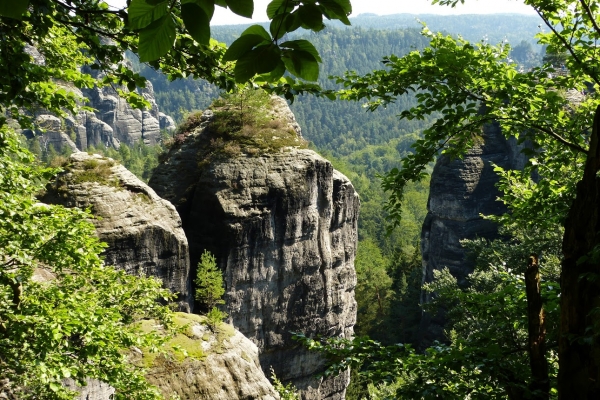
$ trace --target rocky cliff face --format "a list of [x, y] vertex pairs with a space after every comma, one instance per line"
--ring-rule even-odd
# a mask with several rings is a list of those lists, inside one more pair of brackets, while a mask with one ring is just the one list
[[[76, 115], [67, 117], [64, 121], [41, 110], [36, 116], [35, 124], [38, 129], [34, 132], [27, 130], [23, 132], [28, 138], [39, 137], [42, 147], [52, 145], [56, 151], [61, 151], [65, 146], [74, 149], [85, 150], [90, 146], [97, 146], [101, 144], [108, 147], [118, 148], [121, 142], [131, 145], [142, 139], [147, 144], [156, 144], [160, 138], [160, 131], [165, 130], [169, 132], [174, 131], [176, 127], [172, 118], [160, 112], [156, 103], [152, 85], [148, 80], [146, 88], [141, 89], [141, 94], [151, 105], [150, 109], [144, 111], [132, 108], [124, 99], [120, 98], [112, 86], [80, 90], [74, 87], [67, 87], [68, 90], [88, 100], [87, 105], [93, 108], [94, 112], [82, 112]], [[44, 64], [44, 57], [34, 48], [28, 45], [27, 50], [36, 64]], [[82, 67], [83, 71], [98, 78], [99, 73], [87, 67]]]
[[[494, 185], [498, 182], [498, 176], [494, 173], [492, 163], [507, 169], [523, 169], [527, 159], [514, 139], [506, 140], [496, 123], [485, 127], [480, 142], [461, 159], [450, 159], [443, 155], [439, 157], [431, 177], [430, 192], [428, 202], [428, 213], [423, 225], [421, 237], [421, 248], [423, 259], [423, 282], [432, 282], [434, 270], [440, 270], [447, 267], [458, 280], [459, 284], [464, 284], [468, 274], [472, 272], [474, 266], [466, 256], [465, 250], [459, 242], [464, 239], [485, 238], [492, 239], [497, 237], [497, 228], [492, 222], [484, 220], [480, 215], [499, 215], [506, 212], [506, 208], [497, 198], [500, 194]], [[421, 325], [425, 340], [441, 339], [443, 335], [443, 317], [433, 320], [426, 314]], [[426, 302], [430, 299], [424, 295], [421, 302]]]
[[[311, 377], [323, 369], [323, 361], [291, 340], [291, 332], [298, 331], [311, 335], [348, 337], [352, 335], [356, 314], [354, 291], [356, 279], [353, 265], [357, 239], [358, 196], [347, 178], [333, 169], [330, 163], [310, 150], [290, 149], [251, 157], [245, 154], [208, 161], [199, 159], [199, 150], [209, 141], [214, 115], [206, 111], [199, 127], [171, 150], [166, 161], [158, 167], [150, 180], [150, 184], [159, 195], [173, 202], [181, 216], [190, 247], [192, 266], [196, 265], [203, 250], [207, 249], [215, 254], [226, 279], [226, 306], [231, 323], [259, 347], [261, 366], [265, 372], [272, 366], [278, 377], [287, 382], [291, 381], [302, 391], [304, 399], [343, 399], [349, 379], [347, 374], [322, 382]], [[291, 113], [285, 104], [278, 103], [273, 107], [280, 108], [285, 123], [294, 124]]]
[[[85, 128], [85, 137], [87, 144], [96, 146], [100, 143], [116, 146], [122, 142], [131, 145], [142, 139], [146, 144], [156, 144], [160, 138], [160, 130], [174, 131], [175, 127], [174, 120], [159, 111], [154, 96], [152, 84], [148, 81], [146, 88], [142, 89], [141, 94], [151, 105], [150, 109], [144, 111], [130, 107], [128, 103], [118, 95], [112, 87], [86, 89], [81, 92], [89, 101], [89, 106], [95, 109], [94, 113], [86, 113], [75, 119], [76, 133]], [[82, 151], [86, 147], [80, 147]]]
[[181, 221], [173, 206], [168, 202], [158, 197], [155, 192], [122, 166], [109, 159], [96, 155], [91, 156], [79, 151], [71, 156], [64, 172], [59, 175], [47, 187], [46, 193], [41, 200], [46, 203], [59, 204], [69, 207], [91, 208], [93, 213], [98, 219], [93, 220], [101, 240], [107, 243], [108, 247], [104, 253], [106, 263], [125, 270], [129, 273], [151, 275], [162, 279], [166, 287], [180, 294], [178, 301], [182, 309], [189, 311], [193, 296], [191, 291], [189, 273], [189, 256], [187, 240], [181, 226]]

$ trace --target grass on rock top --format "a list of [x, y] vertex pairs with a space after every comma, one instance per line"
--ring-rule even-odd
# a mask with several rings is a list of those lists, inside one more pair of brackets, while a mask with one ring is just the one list
[[[286, 148], [307, 148], [307, 142], [299, 137], [295, 130], [291, 128], [287, 121], [283, 121], [272, 111], [274, 107], [273, 101], [269, 94], [261, 90], [246, 89], [234, 94], [227, 94], [213, 102], [210, 108], [213, 112], [214, 116], [206, 131], [206, 143], [201, 150], [201, 159], [209, 161], [221, 157], [231, 158], [241, 155], [258, 156], [263, 154], [279, 152]], [[179, 127], [174, 137], [174, 143], [180, 143], [201, 124], [202, 111], [190, 115]]]

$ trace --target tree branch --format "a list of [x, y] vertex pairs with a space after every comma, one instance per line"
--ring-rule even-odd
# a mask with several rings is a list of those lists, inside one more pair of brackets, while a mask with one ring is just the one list
[[580, 0], [582, 7], [585, 11], [593, 25], [595, 31], [600, 35], [600, 27], [597, 23], [590, 8], [588, 3], [585, 2], [585, 0]]
[[570, 142], [552, 130], [552, 129], [535, 124], [526, 124], [518, 120], [511, 118], [501, 118], [499, 117], [495, 120], [502, 121], [500, 120], [511, 121], [516, 122], [517, 126], [520, 126], [526, 129], [531, 128], [538, 130], [547, 134], [551, 136], [559, 142], [563, 144], [573, 150], [586, 154], [588, 153], [588, 150], [582, 147], [577, 144]]
[[596, 84], [600, 85], [600, 81], [594, 73], [588, 69], [587, 65], [583, 62], [575, 52], [571, 45], [556, 29], [543, 14], [538, 7], [533, 7], [536, 12], [544, 22], [563, 44], [567, 49], [573, 58], [588, 75]]

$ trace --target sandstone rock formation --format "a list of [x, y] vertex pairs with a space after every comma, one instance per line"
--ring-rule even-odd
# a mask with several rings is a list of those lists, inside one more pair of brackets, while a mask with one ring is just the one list
[[[108, 141], [110, 145], [114, 146], [118, 143], [123, 142], [131, 145], [142, 139], [147, 144], [156, 144], [160, 138], [160, 129], [171, 131], [175, 129], [174, 123], [170, 117], [160, 113], [154, 97], [153, 86], [148, 80], [146, 88], [142, 89], [142, 95], [151, 105], [149, 110], [134, 109], [109, 86], [107, 87], [81, 90], [83, 94], [89, 101], [89, 106], [95, 109], [94, 114], [86, 113], [84, 118], [80, 117], [86, 130], [87, 140], [88, 145], [97, 145], [104, 140]], [[98, 137], [87, 132], [89, 129], [93, 132], [99, 129], [94, 126], [104, 124], [111, 129], [112, 134], [105, 137]], [[100, 122], [94, 120], [91, 126], [87, 119], [96, 117]]]
[[190, 286], [188, 245], [179, 216], [171, 204], [157, 196], [155, 192], [122, 166], [109, 159], [96, 155], [91, 156], [80, 151], [71, 156], [64, 172], [57, 176], [47, 187], [46, 193], [41, 200], [46, 203], [59, 204], [69, 207], [91, 208], [93, 213], [98, 219], [93, 220], [101, 240], [109, 244], [104, 253], [106, 263], [123, 269], [132, 274], [143, 274], [155, 276], [163, 280], [165, 286], [178, 293], [180, 307], [185, 310], [189, 310], [193, 297]]
[[[105, 145], [103, 146], [118, 148], [121, 142], [131, 145], [142, 139], [146, 144], [155, 144], [159, 141], [161, 129], [171, 133], [176, 127], [172, 118], [159, 111], [151, 82], [147, 80], [146, 87], [140, 90], [140, 94], [150, 103], [150, 109], [144, 111], [132, 108], [126, 101], [119, 96], [113, 86], [80, 90], [73, 86], [65, 87], [77, 96], [87, 99], [87, 105], [94, 109], [94, 112], [84, 111], [76, 115], [65, 118], [64, 122], [42, 110], [37, 113], [35, 123], [36, 128], [35, 133], [29, 130], [23, 131], [29, 138], [39, 136], [42, 147], [52, 145], [56, 151], [60, 151], [67, 147], [74, 151], [78, 150], [85, 150], [90, 146]], [[43, 65], [45, 61], [43, 56], [32, 46], [27, 46], [27, 51], [31, 56], [34, 63]], [[86, 67], [82, 67], [83, 71], [95, 77], [101, 77], [101, 73]]]
[[[492, 163], [507, 169], [522, 169], [528, 159], [521, 152], [522, 146], [517, 145], [515, 139], [507, 140], [501, 132], [498, 124], [492, 124], [484, 127], [481, 141], [461, 159], [452, 159], [443, 155], [438, 158], [431, 177], [428, 211], [421, 233], [421, 248], [423, 260], [423, 282], [432, 282], [434, 270], [440, 270], [447, 267], [460, 284], [464, 284], [467, 276], [472, 272], [474, 265], [466, 256], [465, 249], [460, 245], [460, 240], [480, 238], [494, 239], [498, 236], [495, 224], [482, 218], [480, 214], [489, 215], [499, 215], [507, 211], [505, 206], [497, 199], [500, 193], [495, 186], [499, 179], [493, 169]], [[430, 316], [425, 315], [421, 325], [425, 340], [443, 339], [443, 316], [432, 321]], [[423, 294], [421, 302], [429, 302], [429, 295]]]
[[62, 121], [56, 116], [44, 114], [37, 117], [34, 124], [41, 129], [34, 133], [32, 130], [24, 130], [23, 133], [27, 139], [33, 139], [38, 133], [39, 137], [40, 147], [46, 151], [51, 145], [54, 149], [59, 149], [68, 148], [74, 152], [78, 151], [77, 145], [65, 131], [62, 126]]
[[197, 357], [182, 357], [176, 353], [170, 360], [159, 358], [154, 360], [147, 376], [149, 382], [158, 387], [166, 399], [175, 394], [183, 400], [209, 399], [214, 400], [255, 400], [274, 400], [280, 398], [260, 367], [257, 346], [230, 325], [222, 323], [213, 331], [206, 325], [205, 317], [189, 314], [178, 313], [175, 319], [180, 325], [185, 323], [186, 329], [185, 334], [180, 334], [173, 340], [187, 351], [189, 355], [198, 354]]
[[[304, 399], [343, 399], [349, 379], [347, 374], [321, 382], [311, 377], [324, 368], [322, 360], [293, 341], [290, 332], [299, 331], [311, 336], [315, 335], [348, 337], [352, 335], [356, 316], [354, 293], [356, 278], [353, 264], [357, 240], [358, 195], [346, 177], [334, 170], [330, 163], [312, 151], [287, 148], [275, 153], [245, 154], [202, 160], [202, 149], [211, 142], [211, 127], [215, 117], [209, 110], [201, 116], [202, 123], [184, 139], [183, 143], [172, 148], [165, 162], [158, 167], [149, 182], [159, 195], [171, 201], [180, 213], [190, 246], [190, 259], [193, 267], [197, 263], [204, 248], [216, 255], [219, 266], [225, 272], [226, 290], [226, 307], [231, 323], [259, 347], [261, 367], [266, 371], [272, 366], [278, 377], [286, 382], [292, 382], [302, 391]], [[285, 102], [274, 100], [272, 115], [293, 129], [295, 121]]]
[[[130, 362], [146, 367], [148, 371], [146, 377], [149, 383], [157, 387], [165, 399], [171, 399], [174, 395], [181, 400], [196, 400], [200, 399], [221, 400], [278, 400], [279, 396], [261, 369], [258, 357], [258, 347], [230, 325], [222, 323], [215, 327], [209, 328], [205, 317], [183, 313], [175, 313], [174, 323], [184, 330], [166, 343], [164, 348], [165, 354], [152, 353], [144, 349], [133, 348], [129, 355]], [[80, 387], [70, 378], [63, 382], [66, 387], [79, 392], [78, 400], [111, 400], [116, 390], [107, 384], [97, 380], [89, 379], [86, 386]], [[142, 330], [162, 331], [161, 326], [149, 319], [141, 323]], [[174, 345], [178, 345], [178, 352], [173, 349]], [[3, 388], [0, 380], [0, 396]]]

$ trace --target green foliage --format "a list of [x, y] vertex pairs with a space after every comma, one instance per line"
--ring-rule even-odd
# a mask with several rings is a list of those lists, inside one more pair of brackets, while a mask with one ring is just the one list
[[301, 398], [293, 384], [289, 382], [286, 386], [279, 380], [271, 366], [271, 379], [274, 389], [278, 393], [281, 400], [300, 400]]
[[202, 305], [206, 309], [211, 311], [218, 304], [225, 304], [221, 297], [224, 295], [225, 291], [223, 284], [223, 279], [221, 270], [217, 266], [216, 259], [211, 253], [205, 250], [202, 254], [197, 269], [197, 276], [194, 282], [196, 285], [196, 292], [195, 297]]
[[391, 289], [393, 282], [387, 272], [389, 262], [385, 260], [376, 244], [371, 239], [359, 241], [355, 263], [355, 267], [357, 276], [357, 285], [355, 291], [355, 297], [358, 305], [357, 316], [357, 323], [355, 327], [355, 331], [358, 335], [363, 336], [371, 332], [376, 332], [381, 329], [381, 325], [384, 315], [388, 312], [390, 300], [394, 297], [394, 293]]
[[[329, 367], [325, 374], [334, 374], [349, 367], [358, 369], [360, 374], [369, 382], [368, 391], [375, 398], [430, 398], [459, 399], [469, 398], [492, 399], [503, 399], [520, 394], [529, 396], [527, 387], [530, 377], [527, 350], [527, 331], [526, 303], [523, 276], [509, 272], [504, 265], [477, 271], [470, 276], [471, 286], [466, 289], [459, 288], [455, 279], [447, 269], [436, 274], [436, 280], [426, 289], [436, 292], [435, 302], [429, 305], [430, 310], [443, 305], [450, 321], [449, 328], [450, 344], [435, 344], [422, 353], [415, 352], [409, 345], [384, 346], [377, 342], [363, 338], [357, 338], [352, 340], [330, 339], [320, 341], [298, 336], [308, 347], [324, 354], [328, 361]], [[556, 282], [545, 280], [542, 287], [551, 326], [556, 324], [558, 307], [558, 286]], [[551, 375], [554, 379], [552, 393], [556, 393], [556, 352], [550, 352]]]
[[[205, 133], [205, 139], [200, 143], [199, 156], [203, 163], [208, 163], [212, 160], [219, 157], [234, 157], [242, 155], [257, 156], [267, 153], [279, 152], [287, 148], [305, 148], [306, 144], [289, 124], [273, 111], [273, 100], [264, 90], [248, 88], [232, 94], [225, 94], [211, 105], [214, 115]], [[171, 145], [178, 145], [202, 123], [202, 113], [197, 112], [189, 115], [185, 121], [178, 127]]]
[[206, 250], [202, 254], [197, 269], [197, 276], [194, 282], [196, 286], [195, 300], [199, 301], [200, 305], [205, 312], [206, 318], [206, 322], [211, 329], [216, 332], [228, 314], [217, 307], [217, 305], [226, 303], [221, 299], [225, 292], [223, 278], [221, 270], [217, 267], [216, 258]]
[[298, 138], [296, 131], [289, 127], [287, 123], [270, 112], [273, 106], [271, 97], [265, 92], [261, 90], [246, 89], [237, 93], [225, 94], [211, 105], [214, 112], [215, 118], [211, 128], [217, 135], [229, 143], [237, 145], [242, 153], [253, 155], [279, 151], [286, 147], [306, 147], [306, 143]]
[[[456, 39], [440, 34], [433, 34], [425, 28], [424, 34], [431, 39], [430, 47], [420, 52], [415, 51], [401, 58], [393, 56], [383, 59], [389, 69], [374, 71], [361, 77], [351, 73], [339, 81], [349, 88], [341, 93], [346, 99], [367, 99], [372, 110], [395, 100], [397, 96], [407, 93], [415, 93], [418, 105], [402, 112], [400, 118], [420, 120], [439, 113], [440, 117], [428, 128], [423, 131], [424, 137], [414, 143], [415, 152], [403, 158], [402, 168], [391, 170], [384, 181], [384, 187], [392, 194], [387, 207], [393, 221], [398, 221], [402, 199], [402, 189], [407, 182], [421, 177], [427, 165], [439, 151], [458, 156], [474, 144], [483, 124], [499, 120], [505, 135], [518, 137], [520, 142], [530, 139], [533, 149], [559, 145], [575, 154], [586, 146], [578, 132], [582, 132], [589, 124], [594, 102], [589, 97], [573, 110], [573, 114], [566, 111], [570, 107], [558, 91], [548, 89], [559, 86], [581, 90], [584, 84], [571, 76], [550, 78], [546, 67], [537, 68], [525, 73], [519, 73], [515, 65], [507, 62], [509, 45], [471, 44], [462, 39]], [[557, 157], [548, 157], [549, 162]]]
[[20, 398], [68, 399], [74, 396], [61, 385], [62, 379], [70, 377], [83, 384], [86, 378], [95, 378], [108, 383], [117, 389], [117, 398], [158, 399], [157, 391], [145, 383], [142, 370], [128, 363], [122, 353], [134, 345], [155, 348], [163, 341], [155, 335], [140, 332], [134, 323], [148, 317], [168, 322], [170, 318], [168, 308], [159, 304], [157, 300], [169, 300], [171, 295], [157, 279], [131, 276], [103, 264], [99, 254], [105, 246], [96, 239], [94, 226], [88, 221], [92, 215], [80, 210], [39, 204], [34, 196], [56, 170], [37, 167], [31, 154], [20, 146], [16, 134], [5, 126], [0, 129], [0, 280], [0, 345], [2, 375], [13, 383]]
[[[539, 53], [535, 51], [532, 45], [529, 41], [523, 40], [517, 45], [511, 49], [510, 55], [519, 65], [525, 69], [527, 69], [538, 66], [541, 62]], [[544, 57], [543, 62], [548, 62]]]
[[114, 166], [114, 161], [107, 159], [88, 159], [83, 164], [83, 170], [75, 172], [73, 182], [77, 183], [90, 182], [96, 182], [101, 184], [117, 186], [119, 185], [119, 181], [109, 181], [108, 179], [112, 174], [111, 168]]
[[[222, 62], [237, 61], [234, 68], [235, 82], [244, 83], [258, 74], [271, 83], [279, 80], [287, 70], [302, 79], [317, 80], [319, 56], [310, 43], [286, 42], [278, 42], [284, 35], [301, 27], [315, 31], [323, 30], [322, 18], [337, 19], [349, 24], [347, 17], [351, 11], [349, 0], [332, 0], [316, 2], [285, 2], [281, 0], [274, 0], [268, 7], [268, 16], [272, 20], [269, 33], [261, 25], [254, 25], [245, 30], [231, 45], [222, 58]], [[185, 0], [175, 7], [167, 1], [148, 2], [144, 0], [132, 0], [128, 10], [128, 27], [139, 34], [139, 55], [142, 62], [152, 61], [157, 62], [172, 52], [192, 49], [206, 56], [207, 49], [211, 44], [210, 22], [216, 5], [230, 8], [236, 14], [251, 18], [254, 6], [253, 1], [241, 0], [230, 0], [223, 2], [214, 0], [204, 1]], [[178, 32], [186, 31], [189, 36]], [[183, 38], [187, 39], [190, 43], [184, 43]]]
[[216, 307], [212, 307], [208, 313], [206, 315], [207, 321], [206, 321], [209, 327], [214, 331], [216, 331], [220, 324], [222, 324], [225, 318], [229, 315], [225, 312], [220, 310]]

